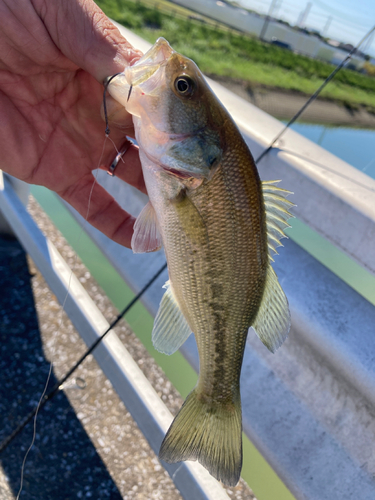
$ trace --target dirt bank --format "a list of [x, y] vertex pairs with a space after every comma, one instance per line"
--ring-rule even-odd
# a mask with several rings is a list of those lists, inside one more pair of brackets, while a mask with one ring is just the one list
[[[254, 89], [250, 89], [247, 82], [221, 77], [214, 75], [208, 75], [213, 79], [240, 96], [278, 119], [287, 120], [291, 118], [303, 105], [309, 97], [297, 92], [271, 89], [260, 87]], [[306, 109], [299, 119], [300, 122], [316, 123], [368, 128], [375, 128], [375, 113], [368, 112], [364, 106], [357, 109], [351, 109], [344, 106], [328, 100], [318, 98]]]

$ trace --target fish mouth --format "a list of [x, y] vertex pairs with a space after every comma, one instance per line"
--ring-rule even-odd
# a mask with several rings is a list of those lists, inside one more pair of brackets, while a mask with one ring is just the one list
[[169, 59], [170, 56], [175, 52], [164, 37], [159, 37], [155, 43], [136, 63], [136, 65], [141, 65], [145, 64], [147, 65], [160, 64]]
[[164, 38], [160, 37], [155, 43], [133, 66], [129, 66], [125, 68], [124, 73], [128, 84], [132, 87], [139, 86], [143, 84], [152, 77], [157, 70], [166, 63], [175, 52]]

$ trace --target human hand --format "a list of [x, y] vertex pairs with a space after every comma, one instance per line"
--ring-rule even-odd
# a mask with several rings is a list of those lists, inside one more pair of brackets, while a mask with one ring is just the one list
[[[122, 71], [124, 67], [136, 61], [142, 55], [130, 45], [92, 0], [0, 0], [0, 169], [27, 182], [45, 186], [54, 191], [86, 217], [90, 193], [94, 182], [92, 170], [98, 167], [98, 163], [109, 166], [117, 152], [109, 139], [104, 143], [104, 123], [100, 113], [103, 91], [102, 83], [106, 77]], [[121, 244], [129, 247], [133, 230], [134, 218], [121, 209], [109, 193], [96, 183], [91, 196], [88, 221], [109, 237]], [[116, 169], [116, 176], [145, 192], [145, 187], [137, 147], [131, 145]], [[131, 116], [126, 114], [120, 118], [121, 127], [112, 123], [110, 136], [119, 150], [126, 140], [125, 135], [134, 136]]]

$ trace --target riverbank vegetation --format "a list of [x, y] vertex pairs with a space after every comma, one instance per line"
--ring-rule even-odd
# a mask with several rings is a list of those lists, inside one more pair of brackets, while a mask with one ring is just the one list
[[[98, 4], [108, 16], [130, 29], [152, 43], [160, 36], [165, 37], [176, 50], [193, 59], [205, 74], [236, 79], [245, 82], [249, 89], [261, 86], [278, 89], [285, 89], [310, 95], [322, 84], [324, 80], [334, 69], [333, 65], [306, 57], [223, 27], [215, 23], [193, 15], [184, 9], [174, 5], [168, 9], [168, 3], [163, 0], [156, 1], [148, 0], [139, 1], [125, 0], [97, 0]], [[342, 69], [322, 92], [321, 96], [333, 100], [353, 109], [364, 106], [369, 110], [375, 112], [375, 78], [349, 69]]]

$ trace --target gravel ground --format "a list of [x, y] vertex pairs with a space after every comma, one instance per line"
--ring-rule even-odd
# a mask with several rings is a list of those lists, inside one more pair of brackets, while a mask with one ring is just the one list
[[[172, 481], [162, 467], [132, 418], [91, 355], [90, 355], [54, 399], [41, 410], [37, 422], [36, 442], [27, 459], [21, 500], [67, 500], [83, 498], [104, 499], [161, 499], [176, 500], [181, 498]], [[49, 368], [49, 361], [53, 359], [53, 372], [50, 387], [70, 368], [85, 350], [85, 345], [64, 313], [30, 258], [26, 256], [17, 241], [0, 237], [0, 441], [8, 435], [22, 417], [35, 406], [43, 389]], [[108, 321], [112, 320], [118, 313], [61, 235], [32, 198], [29, 209], [41, 228], [50, 238], [71, 267]], [[172, 413], [176, 413], [182, 403], [182, 399], [124, 321], [115, 330], [118, 335]], [[19, 487], [21, 463], [32, 436], [32, 427], [30, 423], [0, 455], [0, 500], [15, 499]], [[242, 480], [238, 486], [227, 490], [230, 497], [239, 500], [252, 500], [256, 497]]]

